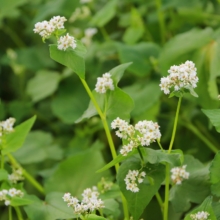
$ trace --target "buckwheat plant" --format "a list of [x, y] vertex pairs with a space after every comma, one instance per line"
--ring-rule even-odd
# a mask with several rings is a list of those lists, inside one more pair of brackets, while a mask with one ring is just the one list
[[[43, 40], [48, 39], [51, 35], [55, 35], [57, 39], [57, 43], [50, 45], [50, 55], [52, 59], [69, 68], [78, 76], [90, 98], [90, 102], [87, 109], [77, 121], [78, 123], [85, 119], [89, 119], [95, 115], [99, 115], [103, 125], [112, 156], [113, 160], [96, 172], [102, 172], [114, 166], [116, 175], [117, 183], [112, 185], [106, 184], [104, 180], [98, 184], [101, 194], [95, 189], [88, 188], [83, 192], [81, 201], [69, 193], [64, 194], [63, 199], [67, 206], [72, 208], [77, 217], [83, 219], [113, 219], [106, 210], [109, 204], [97, 196], [105, 197], [105, 195], [111, 192], [113, 186], [117, 184], [120, 190], [120, 199], [123, 209], [123, 219], [127, 220], [132, 219], [138, 220], [146, 207], [154, 196], [160, 207], [163, 220], [169, 220], [168, 214], [170, 202], [178, 210], [179, 204], [187, 204], [194, 199], [182, 197], [183, 203], [179, 203], [175, 200], [184, 188], [189, 182], [198, 181], [196, 178], [200, 176], [202, 172], [195, 170], [190, 164], [197, 164], [196, 160], [189, 156], [184, 156], [181, 150], [177, 149], [173, 150], [174, 141], [176, 134], [179, 113], [182, 99], [186, 93], [190, 93], [193, 97], [199, 97], [194, 90], [197, 86], [199, 80], [197, 74], [197, 69], [193, 61], [187, 61], [179, 65], [172, 65], [168, 71], [168, 76], [162, 78], [158, 86], [165, 95], [169, 94], [169, 98], [173, 97], [177, 97], [178, 101], [170, 143], [168, 149], [164, 149], [160, 141], [162, 136], [159, 123], [147, 119], [138, 121], [133, 126], [130, 122], [130, 113], [134, 107], [133, 101], [129, 95], [118, 87], [118, 83], [126, 69], [131, 63], [122, 64], [99, 76], [92, 92], [86, 81], [85, 70], [85, 63], [86, 49], [82, 42], [92, 45], [92, 36], [98, 31], [94, 29], [86, 29], [84, 39], [78, 40], [69, 34], [64, 35], [65, 31], [63, 24], [67, 19], [56, 15], [52, 20], [48, 21], [38, 22], [35, 26], [34, 32], [38, 33], [42, 36]], [[115, 147], [109, 125], [116, 130], [115, 134], [122, 140], [122, 145], [118, 155]], [[187, 214], [185, 219], [208, 219], [209, 213], [201, 211], [196, 214]], [[203, 197], [204, 203], [210, 202], [213, 199]], [[160, 191], [165, 189], [164, 199], [161, 198]], [[156, 150], [154, 142], [158, 144]], [[89, 40], [86, 40], [86, 35]]]

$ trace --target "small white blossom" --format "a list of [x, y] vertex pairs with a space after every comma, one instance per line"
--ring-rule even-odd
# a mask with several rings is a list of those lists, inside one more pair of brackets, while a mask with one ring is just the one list
[[8, 190], [1, 190], [0, 193], [0, 201], [4, 201], [4, 202], [6, 206], [10, 205], [10, 198], [17, 197], [23, 197], [24, 195], [24, 193], [20, 190], [14, 189], [16, 188], [12, 188]]
[[111, 124], [112, 129], [118, 129], [115, 134], [120, 138], [121, 138], [127, 141], [127, 144], [124, 144], [120, 152], [123, 156], [125, 156], [135, 148], [139, 146], [148, 146], [153, 142], [154, 142], [158, 139], [160, 139], [161, 135], [158, 124], [151, 121], [140, 121], [134, 126], [128, 124], [128, 122], [117, 117]]
[[113, 79], [112, 81], [111, 75], [110, 73], [106, 73], [101, 76], [103, 77], [99, 77], [97, 78], [97, 82], [95, 87], [95, 91], [99, 93], [106, 93], [106, 92], [108, 89], [113, 90], [114, 90]]
[[38, 33], [43, 39], [49, 38], [54, 31], [58, 29], [63, 29], [64, 27], [64, 23], [67, 19], [64, 17], [58, 16], [54, 16], [54, 17], [49, 20], [51, 21], [46, 21], [38, 22], [35, 24], [35, 28], [33, 29], [34, 33]]
[[104, 208], [104, 202], [100, 199], [98, 198], [99, 194], [98, 190], [97, 192], [97, 187], [93, 187], [92, 189], [90, 188], [85, 189], [82, 194], [82, 201], [80, 201], [76, 198], [71, 196], [71, 194], [69, 193], [65, 193], [63, 197], [63, 200], [68, 203], [67, 204], [68, 207], [72, 207], [74, 209], [74, 213], [77, 214], [85, 214], [99, 209]]
[[8, 175], [8, 178], [10, 182], [15, 183], [16, 183], [21, 180], [24, 180], [24, 178], [22, 174], [22, 169], [18, 168], [17, 169], [13, 167], [12, 170], [13, 171], [12, 174]]
[[198, 212], [195, 214], [191, 214], [190, 217], [192, 220], [208, 220], [208, 216], [211, 215], [207, 212], [201, 211], [202, 212]]
[[197, 86], [198, 79], [196, 71], [198, 71], [197, 70], [194, 63], [191, 61], [186, 61], [185, 63], [178, 66], [175, 65], [170, 67], [170, 68], [168, 71], [169, 75], [167, 77], [163, 77], [162, 76], [160, 85], [162, 92], [163, 90], [165, 94], [169, 94], [171, 89], [173, 88], [176, 91], [183, 89], [181, 88], [189, 89], [189, 87], [194, 88]]
[[14, 131], [13, 126], [15, 122], [15, 118], [10, 118], [4, 121], [1, 121], [0, 124], [0, 137], [1, 135], [2, 137], [3, 133], [10, 133]]
[[146, 173], [142, 171], [140, 174], [138, 170], [129, 170], [129, 171], [124, 180], [126, 185], [126, 189], [131, 191], [134, 192], [139, 192], [138, 184], [142, 183], [144, 179], [144, 178], [146, 175]]
[[86, 35], [80, 40], [87, 46], [91, 45], [92, 41], [92, 37], [97, 33], [97, 29], [95, 28], [88, 28], [84, 31], [84, 35]]
[[69, 36], [68, 32], [65, 36], [61, 36], [58, 41], [58, 46], [57, 46], [59, 50], [64, 50], [64, 52], [67, 48], [72, 47], [70, 48], [75, 49], [77, 45], [76, 42], [75, 38], [71, 36]]
[[183, 167], [175, 167], [171, 169], [171, 174], [172, 172], [171, 178], [174, 184], [180, 185], [182, 183], [183, 179], [188, 179], [189, 177], [189, 172], [186, 172], [186, 165], [181, 166]]

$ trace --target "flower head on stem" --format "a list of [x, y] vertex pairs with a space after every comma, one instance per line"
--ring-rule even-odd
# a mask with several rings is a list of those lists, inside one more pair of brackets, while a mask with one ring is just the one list
[[208, 220], [208, 216], [211, 215], [207, 212], [203, 211], [199, 212], [201, 211], [198, 212], [194, 214], [191, 214], [190, 217], [192, 220]]
[[188, 179], [190, 174], [188, 173], [190, 172], [186, 172], [186, 166], [188, 165], [184, 165], [181, 167], [175, 167], [171, 169], [171, 174], [172, 172], [171, 178], [174, 184], [179, 185], [182, 183], [183, 179]]

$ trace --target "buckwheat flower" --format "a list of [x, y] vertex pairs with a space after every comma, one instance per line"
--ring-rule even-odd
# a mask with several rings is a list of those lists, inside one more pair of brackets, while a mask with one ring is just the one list
[[97, 33], [97, 29], [95, 28], [87, 28], [84, 32], [84, 37], [80, 40], [87, 46], [91, 45], [92, 41], [92, 37]]
[[1, 121], [0, 124], [0, 136], [4, 135], [2, 134], [5, 133], [7, 134], [12, 132], [14, 131], [13, 126], [15, 122], [15, 118], [10, 118], [4, 121]]
[[67, 48], [71, 47], [69, 48], [75, 49], [77, 45], [76, 42], [75, 38], [71, 36], [69, 36], [68, 32], [65, 36], [61, 36], [58, 41], [58, 46], [56, 47], [60, 50], [64, 50], [64, 52]]
[[58, 16], [53, 16], [55, 17], [51, 18], [49, 22], [51, 26], [52, 25], [54, 28], [55, 29], [64, 29], [64, 22], [68, 20], [64, 17]]
[[170, 68], [168, 71], [169, 75], [166, 77], [162, 77], [161, 80], [160, 86], [162, 91], [166, 94], [169, 94], [172, 89], [176, 91], [183, 90], [181, 89], [186, 89], [195, 88], [197, 85], [198, 79], [195, 64], [191, 61], [186, 61], [185, 63], [178, 66], [175, 65], [170, 67]]
[[21, 169], [19, 168], [14, 168], [13, 166], [12, 171], [13, 171], [12, 174], [8, 175], [8, 177], [9, 181], [15, 184], [16, 183], [21, 180], [24, 180], [23, 174]]
[[201, 211], [202, 212], [198, 212], [195, 214], [191, 214], [190, 217], [192, 220], [208, 220], [208, 216], [211, 215], [207, 212]]
[[126, 176], [124, 180], [126, 185], [126, 189], [136, 193], [137, 192], [139, 192], [138, 184], [142, 183], [144, 179], [144, 178], [146, 175], [146, 173], [142, 171], [140, 174], [138, 170], [129, 170], [127, 175]]
[[17, 197], [23, 197], [24, 193], [20, 190], [14, 189], [16, 188], [12, 188], [8, 190], [4, 190], [6, 189], [0, 191], [0, 201], [4, 201], [4, 202], [6, 206], [10, 205], [10, 198]]
[[189, 177], [189, 172], [185, 172], [187, 171], [185, 170], [187, 165], [183, 165], [182, 167], [175, 167], [171, 169], [171, 174], [172, 172], [171, 178], [174, 184], [180, 185], [182, 183], [183, 179], [188, 179]]
[[107, 93], [105, 92], [109, 89], [110, 90], [114, 90], [113, 79], [112, 81], [111, 75], [110, 73], [106, 73], [101, 76], [103, 77], [99, 77], [98, 76], [97, 81], [95, 88], [95, 91], [99, 93]]
[[11, 204], [10, 200], [5, 200], [4, 204], [7, 206], [9, 206]]

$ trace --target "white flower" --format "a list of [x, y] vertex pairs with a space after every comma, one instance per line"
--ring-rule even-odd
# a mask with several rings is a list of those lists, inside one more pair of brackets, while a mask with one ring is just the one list
[[19, 181], [24, 179], [24, 177], [22, 175], [22, 169], [18, 168], [17, 169], [13, 167], [12, 170], [13, 171], [12, 174], [8, 175], [9, 182], [10, 181], [13, 183], [17, 183]]
[[58, 16], [54, 16], [54, 17], [49, 20], [51, 21], [46, 21], [38, 22], [35, 24], [35, 28], [33, 29], [34, 33], [38, 33], [41, 37], [45, 39], [50, 37], [51, 35], [55, 30], [62, 29], [64, 28], [64, 23], [67, 19], [64, 17]]
[[15, 122], [15, 118], [10, 118], [4, 121], [1, 121], [0, 124], [0, 136], [2, 136], [4, 132], [5, 133], [10, 133], [14, 131], [13, 126]]
[[13, 198], [14, 197], [23, 197], [24, 195], [24, 193], [20, 190], [14, 189], [16, 188], [12, 188], [8, 190], [4, 190], [6, 189], [0, 191], [0, 201], [4, 201], [4, 202], [6, 206], [10, 205], [10, 199], [9, 197]]
[[120, 129], [116, 131], [116, 135], [120, 138], [127, 140], [128, 144], [123, 145], [122, 150], [121, 148], [120, 153], [124, 156], [125, 156], [135, 148], [136, 148], [141, 145], [142, 146], [148, 146], [153, 142], [154, 142], [161, 137], [161, 134], [159, 130], [159, 126], [158, 124], [151, 121], [140, 121], [134, 126], [128, 124], [128, 122], [117, 117], [111, 124], [112, 129]]
[[127, 175], [126, 176], [124, 180], [126, 185], [126, 189], [131, 191], [134, 192], [139, 192], [138, 184], [142, 183], [144, 179], [144, 178], [146, 175], [146, 173], [142, 171], [140, 174], [138, 170], [129, 170]]
[[173, 88], [176, 91], [178, 91], [182, 89], [182, 88], [189, 89], [189, 87], [195, 88], [198, 81], [195, 64], [191, 61], [186, 61], [185, 63], [178, 66], [175, 65], [170, 67], [170, 68], [168, 71], [169, 75], [167, 77], [163, 77], [162, 76], [160, 85], [162, 92], [163, 90], [165, 94], [169, 94], [171, 89]]
[[67, 48], [72, 47], [70, 48], [75, 49], [77, 45], [76, 46], [76, 41], [74, 37], [70, 36], [69, 36], [68, 32], [65, 36], [61, 36], [58, 41], [58, 46], [57, 46], [59, 50], [64, 50], [64, 52]]
[[191, 214], [190, 217], [192, 220], [208, 220], [208, 216], [211, 215], [207, 212], [201, 211], [202, 212], [198, 212], [195, 214]]
[[171, 169], [171, 174], [172, 172], [171, 178], [174, 184], [180, 185], [182, 183], [183, 179], [187, 179], [189, 178], [189, 174], [190, 173], [186, 172], [185, 168], [186, 170], [186, 165], [181, 166], [183, 167], [175, 167]]
[[106, 73], [101, 76], [103, 77], [99, 77], [97, 78], [97, 82], [95, 87], [95, 91], [99, 93], [107, 93], [105, 92], [109, 89], [110, 90], [114, 90], [113, 80], [111, 79], [111, 75], [110, 73]]

